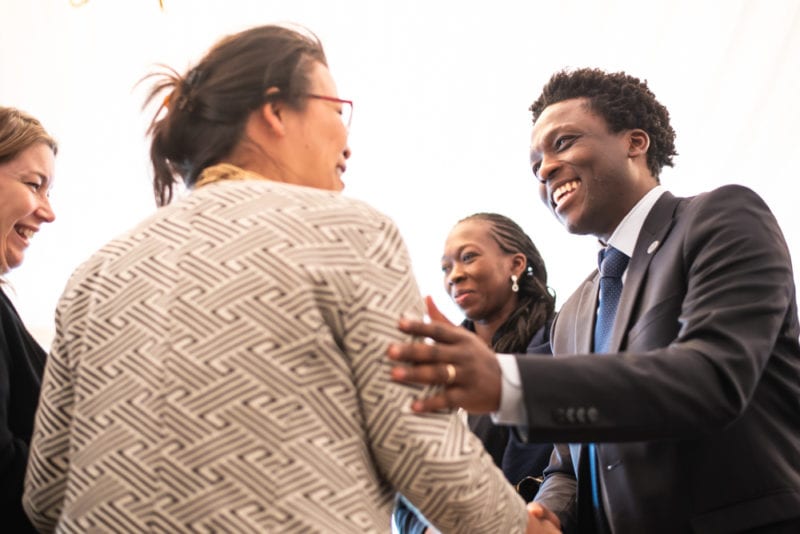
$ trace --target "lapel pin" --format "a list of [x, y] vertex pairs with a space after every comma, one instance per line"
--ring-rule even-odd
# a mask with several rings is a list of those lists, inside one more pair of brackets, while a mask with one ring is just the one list
[[647, 254], [652, 254], [658, 247], [660, 243], [657, 239], [656, 241], [652, 242], [647, 249]]

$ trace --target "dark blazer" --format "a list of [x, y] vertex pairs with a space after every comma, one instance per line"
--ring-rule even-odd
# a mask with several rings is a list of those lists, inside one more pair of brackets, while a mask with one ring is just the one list
[[24, 327], [13, 305], [0, 288], [0, 517], [2, 526], [16, 533], [35, 532], [22, 508], [23, 482], [26, 468], [35, 412], [37, 407], [42, 375], [46, 359], [46, 354]]
[[553, 326], [552, 346], [556, 359], [519, 357], [531, 439], [573, 443], [557, 447], [537, 499], [558, 513], [568, 530], [578, 521], [581, 532], [591, 532], [586, 518], [590, 511], [583, 442], [597, 442], [605, 509], [613, 533], [743, 532], [789, 532], [769, 523], [800, 526], [800, 334], [790, 255], [774, 216], [755, 193], [740, 186], [728, 186], [685, 200], [666, 193], [655, 203], [640, 233], [625, 279], [609, 355], [590, 355], [598, 286], [597, 272], [591, 274], [562, 307]]

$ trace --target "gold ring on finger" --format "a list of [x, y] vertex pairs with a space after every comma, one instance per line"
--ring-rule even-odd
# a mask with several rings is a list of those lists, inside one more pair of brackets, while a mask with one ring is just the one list
[[456, 376], [456, 368], [453, 364], [449, 363], [445, 366], [447, 374], [447, 378], [445, 382], [446, 385], [451, 385], [455, 382]]

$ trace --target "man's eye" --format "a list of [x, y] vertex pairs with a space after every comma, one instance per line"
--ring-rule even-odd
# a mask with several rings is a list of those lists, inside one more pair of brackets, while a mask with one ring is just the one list
[[574, 136], [564, 136], [557, 138], [554, 144], [556, 150], [561, 150], [569, 146], [575, 138]]

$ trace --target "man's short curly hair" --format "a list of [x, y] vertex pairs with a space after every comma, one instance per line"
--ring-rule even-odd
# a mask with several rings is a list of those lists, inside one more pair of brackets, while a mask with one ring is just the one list
[[658, 102], [646, 82], [622, 72], [610, 73], [595, 68], [585, 68], [576, 70], [563, 70], [555, 73], [545, 85], [541, 94], [530, 107], [534, 125], [546, 107], [565, 100], [576, 98], [587, 98], [592, 110], [606, 121], [610, 132], [617, 133], [624, 130], [638, 128], [647, 132], [650, 138], [650, 145], [647, 155], [648, 168], [657, 180], [664, 165], [673, 166], [673, 156], [677, 155], [674, 144], [675, 134], [670, 122], [668, 109]]

